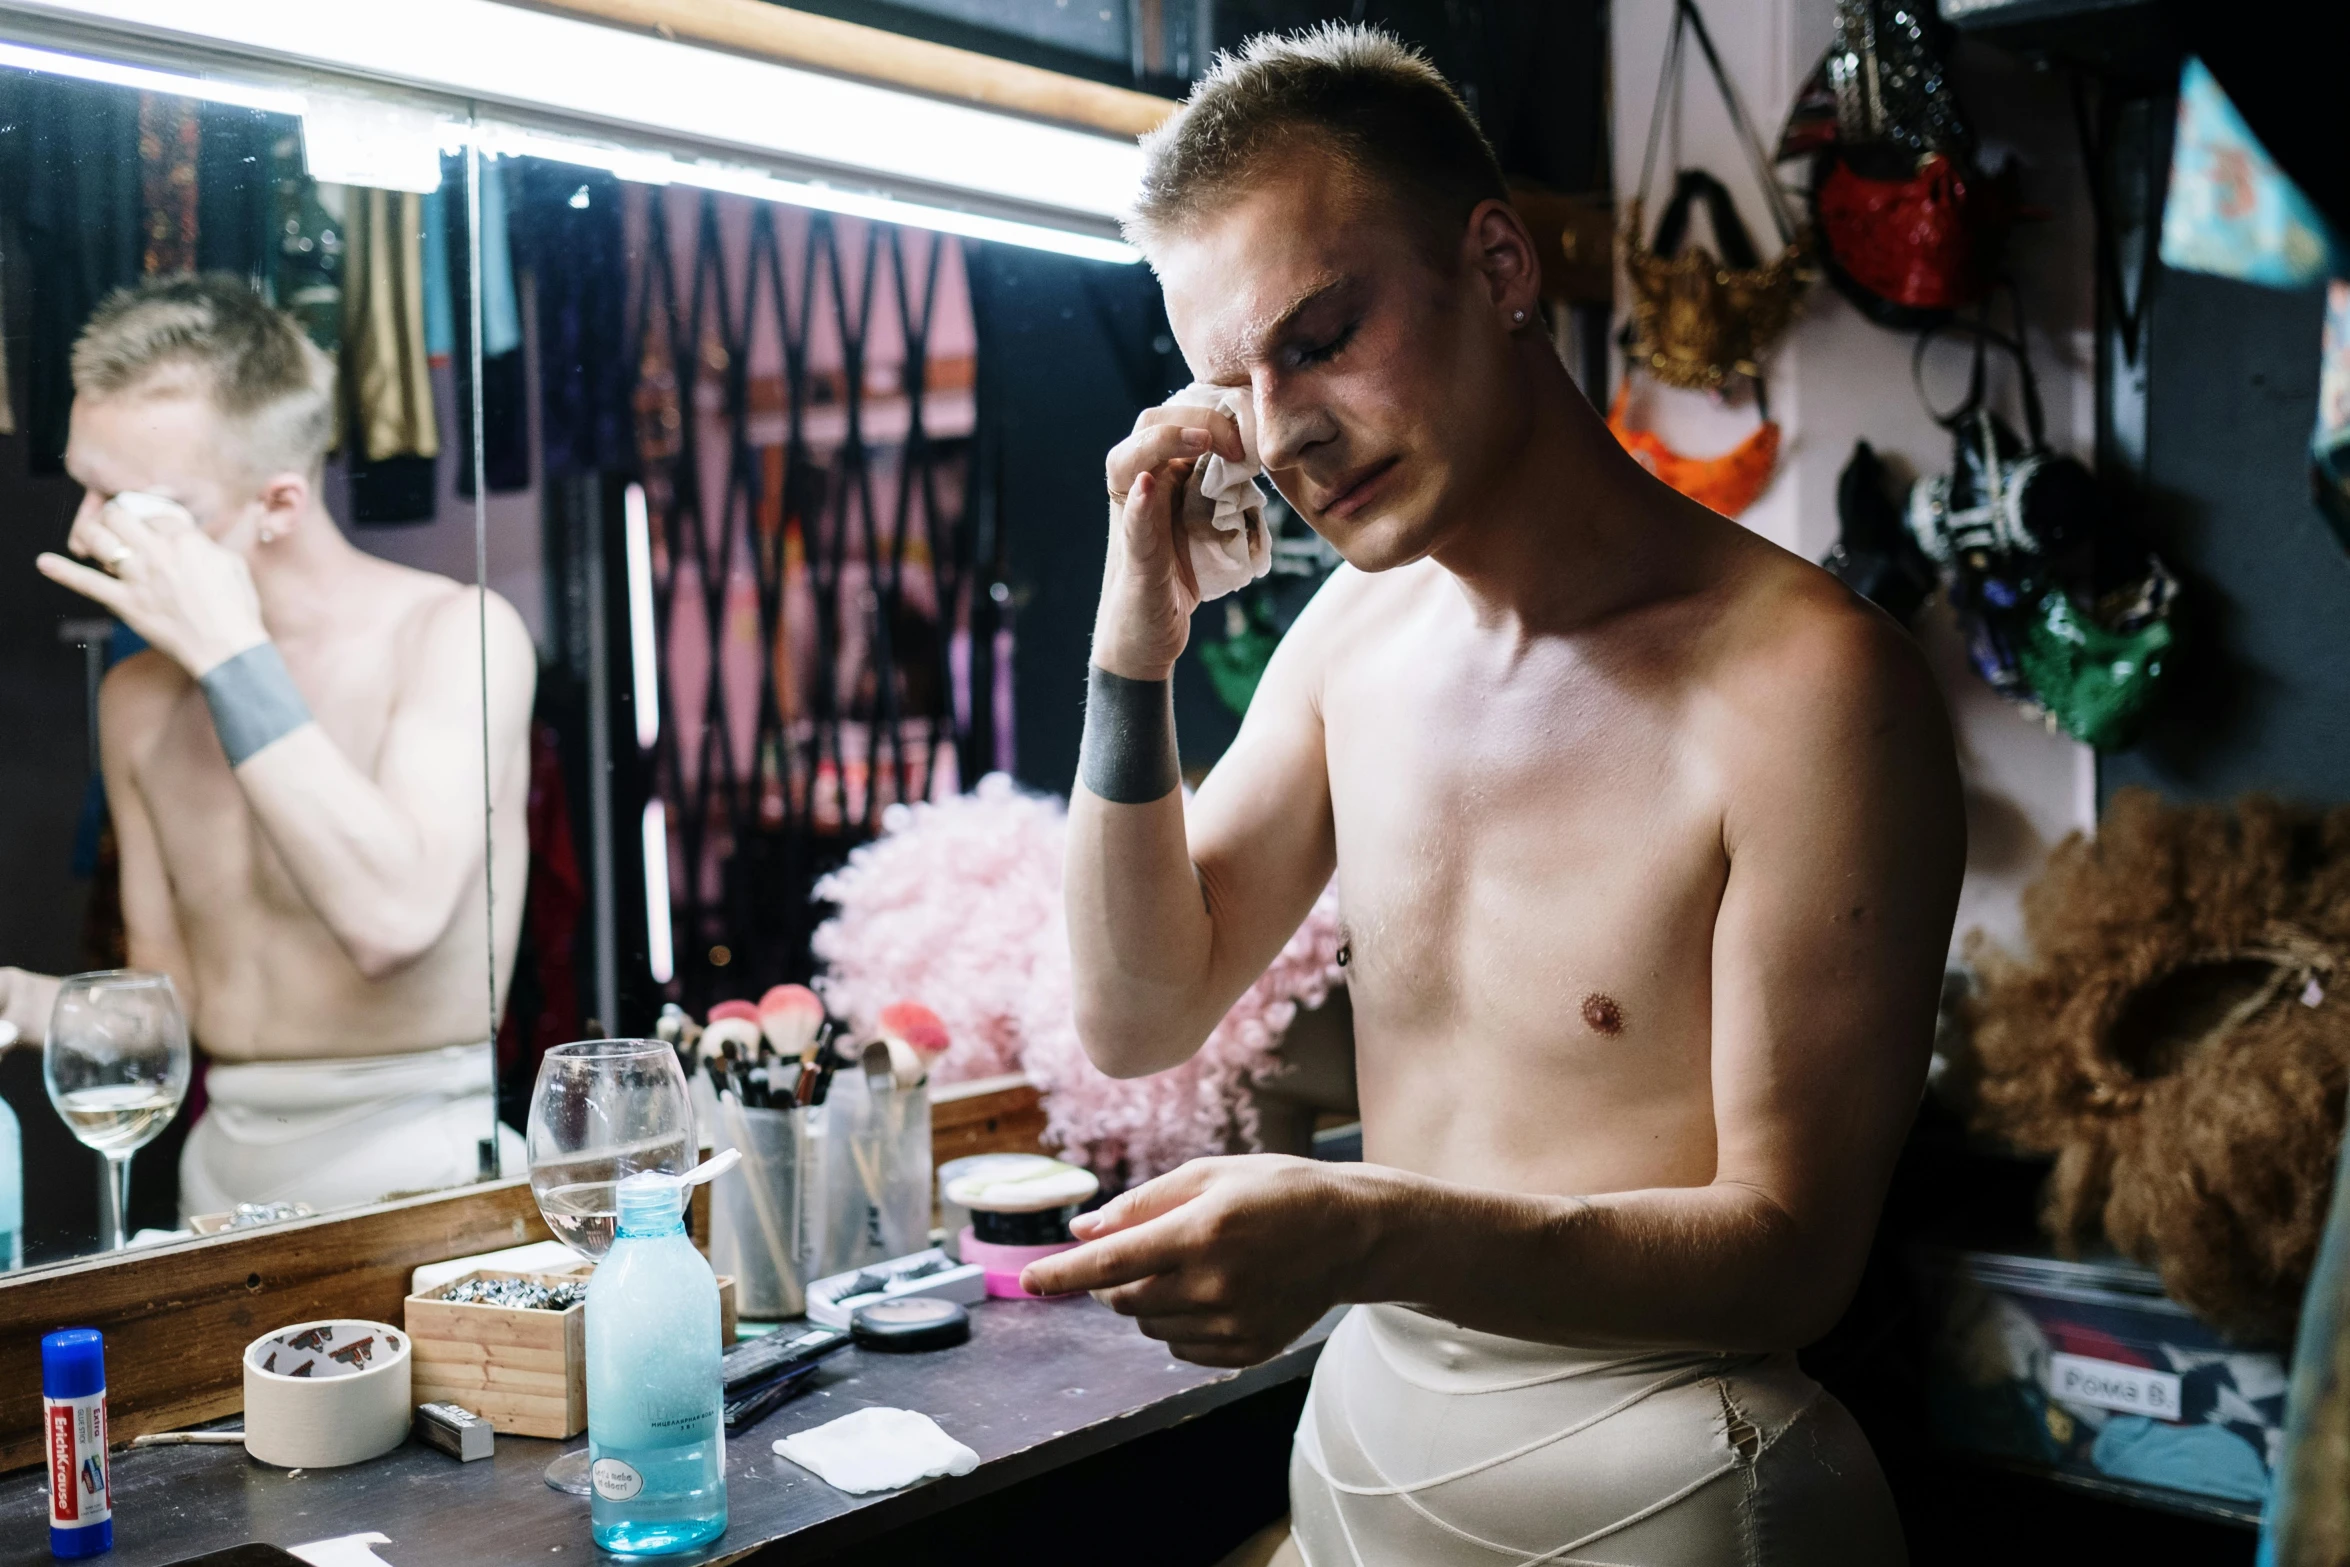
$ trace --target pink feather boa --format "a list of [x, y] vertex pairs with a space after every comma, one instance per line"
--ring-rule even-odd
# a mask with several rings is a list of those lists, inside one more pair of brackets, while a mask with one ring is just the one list
[[1198, 1156], [1258, 1145], [1251, 1087], [1282, 1069], [1274, 1050], [1300, 1008], [1318, 1006], [1344, 977], [1336, 959], [1341, 937], [1334, 891], [1326, 891], [1300, 928], [1187, 1064], [1143, 1079], [1112, 1080], [1090, 1064], [1076, 1035], [1062, 889], [1065, 818], [1060, 800], [1021, 793], [1005, 775], [991, 773], [967, 796], [887, 809], [882, 838], [859, 849], [814, 891], [839, 910], [816, 931], [812, 948], [828, 971], [815, 982], [832, 1012], [860, 1029], [870, 1029], [883, 1006], [902, 999], [918, 999], [939, 1013], [953, 1042], [932, 1073], [939, 1083], [1025, 1070], [1043, 1089], [1050, 1142], [1112, 1181], [1138, 1183]]

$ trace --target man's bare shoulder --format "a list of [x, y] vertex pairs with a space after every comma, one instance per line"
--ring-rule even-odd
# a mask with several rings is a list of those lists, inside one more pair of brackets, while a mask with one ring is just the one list
[[1941, 717], [1940, 692], [1920, 649], [1906, 630], [1820, 568], [1773, 548], [1735, 581], [1707, 639], [1700, 675], [1707, 686], [1734, 700], [1734, 706], [1770, 725], [1846, 701], [1922, 701]]
[[196, 689], [196, 682], [172, 658], [152, 648], [144, 648], [113, 665], [100, 685], [99, 702], [101, 724], [151, 725]]
[[134, 776], [163, 733], [166, 719], [174, 707], [196, 691], [196, 683], [173, 659], [150, 647], [126, 657], [109, 670], [100, 685], [98, 713], [102, 750], [110, 765], [128, 764]]
[[1780, 790], [1797, 797], [1829, 778], [1882, 778], [1888, 791], [1915, 796], [1915, 807], [1931, 814], [1955, 797], [1955, 748], [1941, 690], [1917, 643], [1904, 628], [1820, 569], [1774, 549], [1736, 582], [1694, 669], [1698, 738], [1731, 798], [1767, 799]]
[[1407, 617], [1443, 579], [1443, 569], [1428, 559], [1382, 572], [1366, 572], [1342, 563], [1325, 581], [1280, 644], [1285, 649], [1295, 643], [1299, 653], [1320, 664], [1396, 634]]
[[428, 573], [413, 572], [415, 596], [400, 617], [396, 636], [401, 648], [402, 686], [411, 688], [444, 680], [453, 665], [472, 666], [481, 655], [486, 632], [491, 684], [535, 678], [535, 643], [518, 610], [499, 594]]

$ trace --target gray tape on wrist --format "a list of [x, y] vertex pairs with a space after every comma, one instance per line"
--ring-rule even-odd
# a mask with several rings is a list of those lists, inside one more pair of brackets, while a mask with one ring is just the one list
[[312, 721], [312, 716], [290, 675], [282, 656], [273, 643], [262, 643], [226, 660], [204, 675], [199, 682], [211, 712], [214, 725], [232, 769], [280, 738]]
[[1080, 779], [1088, 790], [1110, 803], [1145, 804], [1164, 798], [1181, 786], [1170, 681], [1135, 681], [1091, 665], [1080, 759]]

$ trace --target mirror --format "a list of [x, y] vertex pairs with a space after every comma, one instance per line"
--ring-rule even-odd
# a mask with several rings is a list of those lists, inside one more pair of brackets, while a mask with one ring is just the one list
[[[520, 1138], [495, 1127], [497, 1029], [531, 892], [531, 718], [547, 621], [539, 548], [543, 478], [530, 296], [510, 243], [509, 164], [483, 159], [423, 108], [301, 118], [41, 71], [0, 70], [0, 275], [7, 397], [0, 404], [0, 592], [0, 1007], [24, 1040], [1, 1053], [0, 1214], [0, 1264], [34, 1267], [89, 1252], [101, 1238], [101, 1161], [53, 1105], [40, 1045], [60, 975], [128, 967], [169, 974], [196, 1051], [177, 1111], [140, 1102], [160, 1130], [131, 1156], [129, 1232], [220, 1228], [244, 1203], [319, 1211], [521, 1171]], [[86, 1137], [130, 1122], [73, 1105]]]
[[[666, 1001], [693, 1011], [809, 977], [814, 883], [878, 830], [887, 809], [964, 790], [1010, 755], [1009, 594], [989, 591], [1002, 567], [979, 527], [974, 446], [977, 344], [961, 240], [679, 182], [639, 184], [569, 164], [523, 159], [540, 330], [562, 323], [580, 349], [546, 371], [550, 488], [545, 534], [554, 638], [544, 739], [572, 786], [564, 811], [578, 829], [579, 1002], [551, 982], [528, 990], [532, 1005], [574, 1006], [630, 1035], [650, 1033]], [[526, 972], [567, 926], [552, 916], [559, 880], [541, 855], [523, 940]], [[567, 445], [552, 414], [557, 384], [576, 389]], [[542, 1017], [538, 1038], [558, 1041], [567, 1027]]]

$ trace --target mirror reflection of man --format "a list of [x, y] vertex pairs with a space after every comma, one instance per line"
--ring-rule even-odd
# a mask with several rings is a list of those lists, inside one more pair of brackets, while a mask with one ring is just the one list
[[[493, 952], [500, 1005], [516, 946], [528, 857], [523, 821], [536, 658], [521, 619], [501, 598], [366, 554], [347, 541], [323, 505], [321, 472], [334, 432], [334, 368], [293, 322], [232, 277], [208, 276], [151, 283], [107, 300], [76, 343], [68, 472], [86, 488], [67, 546], [101, 570], [43, 553], [39, 570], [101, 604], [149, 644], [109, 673], [98, 700], [102, 771], [119, 853], [121, 903], [130, 964], [171, 974], [210, 1066], [206, 1107], [181, 1156], [181, 1213], [221, 1212], [242, 1201], [300, 1201], [322, 1208], [472, 1180], [495, 1117], [487, 955]], [[0, 969], [0, 1017], [40, 1040], [58, 981]], [[496, 821], [496, 929], [485, 932], [484, 737]], [[519, 1140], [505, 1132], [506, 1167], [519, 1167]]]

